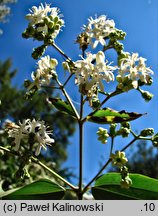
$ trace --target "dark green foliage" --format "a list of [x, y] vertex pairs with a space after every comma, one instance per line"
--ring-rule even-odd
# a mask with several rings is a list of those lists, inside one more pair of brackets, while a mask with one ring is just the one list
[[4, 200], [44, 200], [42, 199], [49, 200], [61, 200], [64, 195], [64, 189], [58, 185], [51, 181], [47, 179], [41, 179], [37, 181], [24, 186], [24, 187], [13, 189], [3, 193], [1, 193], [0, 198]]
[[67, 113], [74, 117], [75, 117], [75, 113], [72, 108], [68, 102], [61, 100], [63, 99], [57, 98], [49, 98], [50, 103], [56, 107], [56, 109], [60, 110], [62, 112]]
[[92, 189], [92, 193], [95, 199], [104, 200], [153, 200], [157, 200], [158, 198], [158, 180], [142, 175], [138, 174], [130, 174], [130, 177], [132, 181], [132, 184], [129, 189], [121, 188], [120, 184], [121, 178], [119, 173], [109, 173], [104, 175], [103, 175], [96, 180], [95, 185]]

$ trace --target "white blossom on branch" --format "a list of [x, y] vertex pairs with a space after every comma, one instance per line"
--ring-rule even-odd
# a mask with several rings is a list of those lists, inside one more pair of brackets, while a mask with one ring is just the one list
[[31, 76], [33, 80], [33, 81], [28, 88], [28, 90], [33, 89], [31, 88], [36, 87], [38, 89], [42, 88], [41, 87], [41, 85], [49, 85], [51, 80], [52, 77], [53, 79], [53, 76], [56, 76], [56, 67], [58, 63], [58, 61], [56, 59], [52, 58], [51, 59], [49, 55], [42, 57], [37, 63], [37, 70], [34, 72], [32, 72]]
[[87, 57], [82, 59], [75, 62], [76, 72], [75, 70], [76, 80], [76, 84], [84, 87], [85, 94], [88, 96], [88, 94], [90, 94], [89, 97], [91, 97], [95, 95], [96, 94], [95, 92], [97, 88], [101, 90], [102, 91], [104, 91], [104, 88], [103, 81], [106, 81], [108, 83], [112, 81], [114, 81], [114, 75], [113, 73], [115, 69], [116, 71], [116, 67], [111, 66], [107, 63], [109, 62], [105, 60], [105, 56], [103, 52], [101, 51], [100, 51], [95, 55], [96, 54], [86, 53], [86, 55]]
[[139, 57], [138, 53], [133, 53], [131, 56], [130, 53], [126, 53], [127, 55], [126, 57], [121, 59], [120, 64], [119, 70], [118, 73], [117, 80], [123, 82], [124, 79], [127, 78], [132, 81], [133, 88], [137, 89], [139, 80], [144, 83], [148, 83], [151, 77], [150, 75], [154, 74], [153, 73], [153, 71], [148, 67], [146, 67], [146, 59], [141, 57]]
[[106, 19], [108, 18], [104, 15], [102, 15], [97, 18], [96, 16], [94, 20], [91, 16], [88, 20], [88, 24], [86, 25], [84, 25], [84, 30], [87, 34], [89, 37], [89, 42], [93, 48], [96, 48], [99, 43], [104, 46], [106, 43], [105, 38], [109, 36], [110, 34], [111, 33], [116, 31], [115, 24], [114, 20]]
[[46, 4], [46, 2], [44, 6], [41, 2], [41, 5], [38, 7], [34, 6], [30, 9], [30, 13], [26, 15], [26, 18], [29, 22], [28, 28], [25, 33], [27, 36], [25, 37], [35, 37], [35, 39], [39, 40], [41, 40], [41, 35], [39, 39], [37, 34], [40, 33], [44, 36], [43, 37], [47, 36], [51, 38], [51, 39], [55, 39], [59, 32], [60, 32], [61, 28], [64, 24], [64, 22], [62, 18], [61, 17], [60, 11], [59, 9], [55, 7], [51, 7], [50, 4]]
[[[20, 122], [17, 124], [10, 122], [6, 124], [8, 131], [9, 137], [15, 138], [14, 139], [15, 146], [13, 150], [18, 151], [20, 147], [20, 145], [22, 141], [26, 141], [28, 144], [28, 146], [34, 144], [32, 145], [37, 144], [35, 154], [36, 156], [40, 154], [41, 148], [42, 148], [46, 149], [46, 145], [51, 145], [54, 143], [54, 139], [49, 136], [52, 133], [49, 131], [47, 131], [47, 128], [44, 121], [36, 121], [34, 118], [32, 121], [29, 119], [25, 119], [27, 120], [23, 120], [22, 123]], [[30, 144], [29, 142], [33, 142], [31, 143]], [[31, 141], [30, 140], [31, 137]]]

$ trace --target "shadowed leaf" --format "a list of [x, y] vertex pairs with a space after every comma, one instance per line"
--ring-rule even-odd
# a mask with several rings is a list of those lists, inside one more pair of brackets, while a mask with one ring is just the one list
[[58, 110], [71, 115], [71, 116], [75, 117], [75, 114], [73, 110], [68, 102], [61, 100], [63, 99], [57, 98], [50, 98], [49, 97], [48, 102], [55, 106], [56, 110], [57, 108]]
[[42, 179], [35, 182], [29, 184], [23, 187], [10, 190], [6, 192], [1, 192], [0, 194], [0, 198], [3, 200], [29, 200], [52, 200], [61, 200], [65, 193], [63, 188], [51, 181], [47, 179]]

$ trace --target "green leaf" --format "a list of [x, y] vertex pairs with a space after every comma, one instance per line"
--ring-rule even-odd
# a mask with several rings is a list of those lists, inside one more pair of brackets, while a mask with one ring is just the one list
[[129, 175], [132, 181], [132, 186], [128, 189], [121, 188], [120, 184], [121, 178], [120, 174], [118, 173], [109, 173], [104, 175], [103, 175], [96, 180], [95, 185], [92, 189], [92, 193], [95, 199], [100, 200], [150, 200], [157, 200], [158, 198], [158, 180], [139, 174], [131, 174]]
[[91, 115], [87, 116], [87, 121], [89, 121], [100, 124], [104, 124], [119, 123], [127, 121], [131, 121], [136, 119], [142, 116], [144, 114], [139, 114], [135, 112], [126, 112], [125, 110], [119, 111], [114, 110], [110, 108], [106, 108], [99, 110], [94, 113], [94, 114], [92, 113]]
[[27, 185], [23, 187], [10, 190], [9, 191], [0, 193], [0, 198], [4, 200], [43, 200], [57, 200], [62, 199], [65, 193], [65, 191], [62, 187], [47, 179], [43, 179], [36, 181]]
[[48, 99], [49, 103], [50, 103], [55, 106], [55, 108], [65, 113], [69, 114], [74, 117], [75, 117], [75, 113], [70, 105], [67, 101], [63, 101], [62, 99], [58, 98], [50, 98]]

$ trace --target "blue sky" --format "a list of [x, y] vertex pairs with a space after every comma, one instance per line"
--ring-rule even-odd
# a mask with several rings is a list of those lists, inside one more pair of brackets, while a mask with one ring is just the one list
[[[39, 5], [41, 2], [52, 3], [52, 6], [59, 7], [64, 16], [65, 26], [56, 41], [56, 42], [72, 59], [76, 61], [80, 52], [78, 45], [74, 44], [76, 37], [80, 32], [83, 25], [87, 23], [87, 20], [90, 16], [106, 14], [109, 19], [115, 19], [116, 27], [125, 31], [127, 34], [126, 38], [124, 42], [125, 51], [132, 52], [138, 52], [143, 57], [147, 58], [147, 65], [152, 67], [152, 69], [155, 73], [153, 86], [149, 90], [155, 95], [152, 101], [148, 103], [145, 102], [138, 93], [133, 91], [127, 94], [126, 93], [118, 97], [112, 99], [107, 105], [112, 108], [119, 110], [125, 109], [130, 112], [135, 111], [141, 113], [149, 113], [132, 123], [133, 129], [152, 127], [158, 132], [158, 90], [157, 92], [158, 80], [157, 72], [158, 66], [158, 0], [109, 0], [82, 0], [78, 1], [70, 0], [61, 1], [57, 0], [51, 1], [23, 0], [19, 0], [16, 5], [12, 5], [12, 11], [9, 22], [0, 26], [3, 28], [4, 32], [0, 39], [0, 44], [1, 50], [0, 55], [0, 59], [4, 60], [11, 56], [13, 63], [13, 68], [18, 68], [18, 73], [16, 78], [14, 81], [17, 86], [22, 86], [24, 79], [29, 78], [31, 73], [35, 67], [35, 62], [31, 57], [32, 48], [37, 46], [39, 44], [28, 39], [27, 41], [20, 36], [27, 26], [27, 22], [24, 17], [33, 5]], [[108, 157], [109, 147], [108, 145], [103, 145], [97, 141], [96, 132], [98, 128], [98, 125], [86, 123], [85, 132], [84, 163], [84, 179], [85, 183], [95, 175], [99, 168], [98, 162], [102, 162], [102, 155], [104, 158]], [[69, 154], [69, 158], [65, 165], [72, 167], [76, 170], [76, 175], [78, 172], [78, 151], [77, 142], [78, 134], [76, 134], [71, 140], [72, 145], [68, 148]], [[114, 149], [118, 149], [124, 144], [128, 143], [128, 140], [118, 140]], [[59, 59], [62, 60], [55, 50], [49, 49], [48, 51], [50, 55]], [[73, 100], [78, 101], [78, 97], [73, 94], [71, 96]], [[110, 62], [113, 58], [113, 54], [109, 53]], [[68, 92], [72, 92], [70, 87]]]

